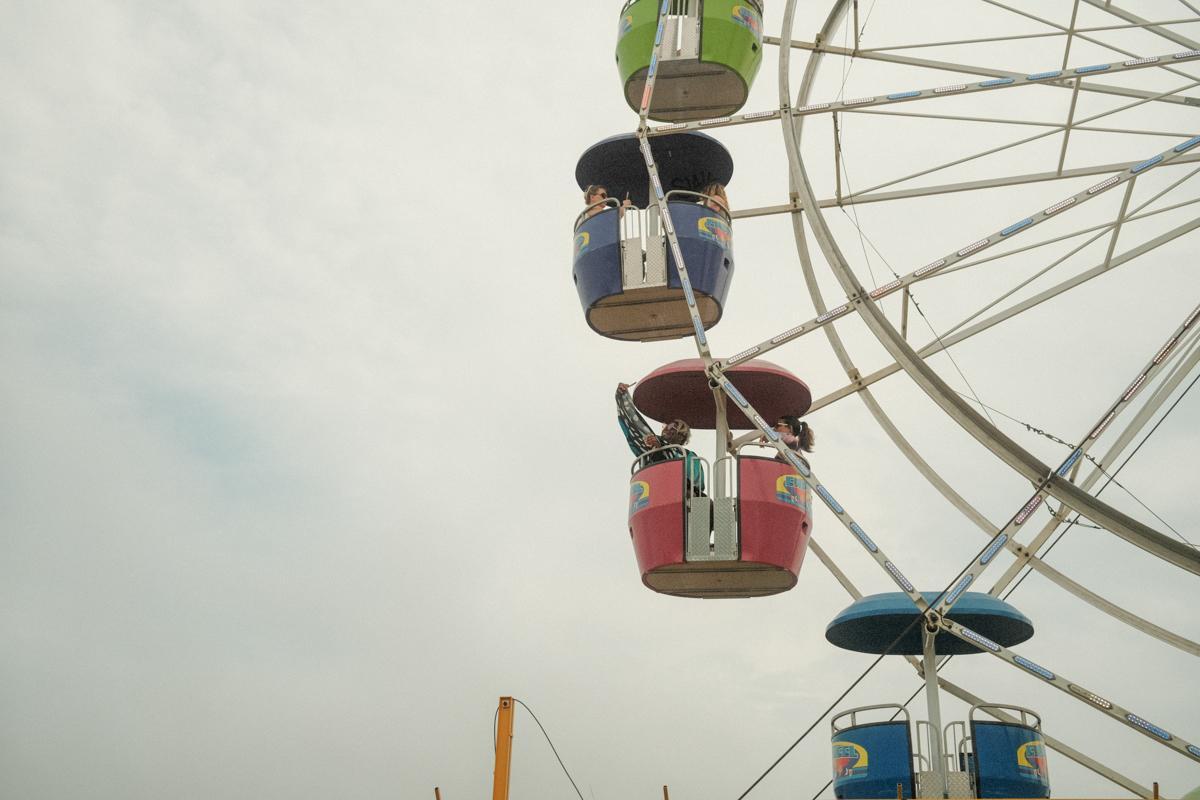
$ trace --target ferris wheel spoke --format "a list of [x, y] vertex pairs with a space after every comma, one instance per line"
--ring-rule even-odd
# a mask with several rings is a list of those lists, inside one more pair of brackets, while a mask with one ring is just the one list
[[[917, 49], [1003, 42], [1058, 37], [1068, 35], [1063, 30], [1046, 32], [932, 42], [926, 42], [870, 48], [861, 48], [856, 52], [860, 56], [866, 53], [884, 53]], [[1137, 23], [1126, 23], [1101, 26], [1093, 26], [1074, 29], [1078, 33], [1092, 33], [1125, 30], [1145, 27]], [[1160, 26], [1190, 24], [1197, 22], [1193, 17], [1152, 22], [1148, 24]]]
[[[1042, 139], [1063, 131], [1065, 126], [1056, 125], [1049, 130], [975, 153], [971, 155], [956, 159], [898, 178], [893, 179], [859, 191], [860, 195], [869, 194], [890, 186], [902, 183], [952, 167], [960, 165]], [[1126, 105], [1085, 118], [1082, 122], [1089, 122], [1127, 110], [1149, 102], [1153, 98], [1146, 98]], [[1200, 86], [1200, 81], [1198, 81], [1185, 88]]]
[[[819, 201], [820, 208], [909, 199], [968, 191], [1032, 184], [1042, 182], [1115, 173], [1131, 169], [1141, 162], [1125, 162], [1074, 168], [1060, 172], [1053, 171], [936, 185], [905, 190], [895, 190], [891, 192], [869, 192], [863, 190], [843, 196], [840, 204], [834, 197]], [[1178, 165], [1190, 163], [1200, 163], [1200, 155], [1190, 155], [1173, 159], [1169, 164]]]
[[1061, 172], [1064, 167], [1071, 133], [1074, 126], [1074, 119], [1079, 95], [1080, 83], [1080, 79], [1075, 79], [1066, 121], [1062, 128], [1063, 132], [1063, 139], [1056, 171]]
[[[1165, 23], [1157, 23], [1146, 20], [1122, 8], [1111, 3], [1111, 0], [1083, 0], [1090, 5], [1177, 44], [1193, 49], [1200, 48], [1200, 44], [1195, 40], [1163, 27]], [[1191, 4], [1184, 3], [1192, 11], [1200, 14]], [[1193, 18], [1190, 22], [1196, 22]]]
[[[1028, 12], [1017, 9], [996, 0], [980, 0], [983, 2], [1001, 8], [1019, 16], [1034, 20], [1040, 23], [1057, 29], [1065, 33], [1070, 37], [1070, 29], [1059, 24]], [[1151, 23], [1143, 21], [1138, 26], [1190, 48], [1195, 49], [1199, 46], [1192, 40], [1177, 35], [1162, 28], [1156, 28], [1152, 30], [1145, 28]], [[1079, 38], [1092, 44], [1129, 56], [1134, 56], [1133, 52], [1124, 49], [1090, 36], [1076, 33]], [[1164, 67], [1169, 71], [1181, 76], [1195, 80], [1197, 77], [1171, 67]], [[1135, 22], [1141, 19], [1129, 14], [1127, 21]], [[1092, 4], [1099, 5], [1095, 0], [1087, 0]], [[1110, 11], [1108, 6], [1100, 6]]]
[[[860, 51], [823, 43], [819, 46], [810, 42], [791, 40], [791, 48], [808, 50], [818, 54], [829, 54], [931, 69], [941, 71], [975, 75], [999, 79], [1010, 78], [1016, 81], [1027, 74], [997, 68], [926, 59], [880, 52]], [[1184, 105], [1200, 105], [1198, 99], [1179, 96], [1178, 92], [1158, 93], [1145, 90], [1088, 81], [1081, 87], [1084, 91]], [[1047, 80], [1044, 85], [1063, 88], [1067, 85], [1063, 81]], [[781, 44], [782, 40], [777, 37], [765, 37], [764, 43]], [[1174, 54], [1168, 58], [1175, 62]], [[1157, 62], [1149, 66], [1159, 66]]]
[[[1059, 740], [1043, 732], [1042, 737], [1048, 747], [1115, 784], [1147, 800], [1153, 797], [1153, 791], [1116, 771], [1102, 762], [1092, 758]], [[938, 674], [939, 686], [970, 705], [985, 705], [986, 701]], [[985, 713], [999, 720], [1012, 723], [1019, 722], [1018, 718], [1012, 716], [997, 708], [983, 708]]]
[[[1069, 56], [1073, 37], [1077, 33], [1076, 24], [1080, 0], [1073, 0], [1071, 18], [1069, 24], [1065, 33], [1066, 37], [1062, 62], [1062, 68], [1065, 69]], [[1078, 89], [1078, 82], [1076, 82], [1075, 95], [1077, 95]]]
[[[1062, 129], [1062, 123], [1029, 120], [961, 115], [874, 110], [869, 109], [863, 110], [846, 110], [846, 114], [886, 117], [900, 117], [920, 119], [930, 119], [959, 122], [971, 122]], [[1092, 132], [1147, 136], [1182, 137], [1190, 136], [1191, 132], [1168, 131], [1080, 125], [1073, 125], [1074, 130]]]
[[1126, 708], [1041, 665], [1034, 662], [952, 620], [942, 617], [939, 622], [943, 630], [970, 644], [983, 648], [987, 652], [1026, 673], [1036, 676], [1048, 684], [1090, 707], [1196, 762], [1200, 762], [1200, 747], [1133, 713]]
[[[836, 99], [783, 110], [777, 109], [646, 127], [644, 116], [641, 122], [647, 136], [654, 136], [732, 126], [778, 119], [785, 113], [795, 116], [835, 115], [840, 112], [857, 112], [875, 107], [905, 104], [954, 96], [1019, 89], [1032, 85], [1050, 85], [1073, 89], [1072, 114], [1077, 95], [1086, 77], [1149, 69], [1162, 63], [1200, 59], [1200, 51], [1182, 53], [1167, 54], [1112, 63], [1087, 65], [1067, 70], [1065, 63], [1062, 68], [1028, 73], [1014, 73], [972, 84], [960, 83], [900, 91], [846, 100]], [[647, 83], [648, 93], [643, 100], [643, 116], [652, 90], [654, 64]], [[1166, 95], [1155, 97], [1142, 92], [1138, 96], [1146, 100], [1163, 99]], [[1054, 126], [1057, 131], [1071, 126], [1067, 124]], [[1179, 73], [1196, 82], [1200, 79]], [[1167, 94], [1177, 94], [1181, 89]], [[997, 72], [989, 69], [986, 74]]]
[[862, 306], [866, 297], [877, 300], [952, 267], [966, 257], [982, 251], [1023, 232], [1069, 209], [1073, 209], [1147, 171], [1169, 163], [1187, 150], [1200, 144], [1200, 136], [1169, 149], [1131, 167], [1124, 171], [1052, 205], [1039, 212], [1009, 225], [869, 292], [865, 290], [851, 295], [847, 302], [812, 319], [721, 361], [720, 366], [724, 368], [766, 353], [786, 343], [809, 333]]
[[[818, 207], [827, 208], [910, 199], [947, 194], [1045, 182], [1119, 172], [1135, 166], [1137, 162], [1125, 162], [1067, 169], [1060, 173], [1053, 171], [992, 178], [867, 194], [860, 192], [844, 195], [839, 202], [835, 197], [818, 200]], [[734, 219], [742, 219], [799, 212], [803, 209], [795, 203], [740, 209], [731, 214]], [[1173, 160], [1170, 165], [1175, 166], [1191, 163], [1200, 163], [1200, 155], [1188, 154]], [[1188, 134], [1170, 134], [1178, 138]], [[1127, 131], [1131, 133], [1142, 133], [1138, 131]]]
[[[1107, 268], [1101, 263], [1028, 299], [971, 326], [928, 343], [916, 352], [919, 357], [926, 358], [945, 348], [955, 345], [1109, 271], [1125, 264], [1200, 227], [1200, 219], [1194, 219], [1113, 258]], [[852, 383], [814, 401], [810, 409], [811, 413], [901, 371], [902, 367], [897, 361], [889, 365], [859, 378]]]
[[[1127, 212], [1124, 203], [1115, 221], [1099, 224], [1002, 252], [988, 255], [981, 258], [960, 262], [952, 267], [938, 272], [938, 277], [943, 278], [949, 274], [981, 265], [1096, 231], [1100, 233], [1056, 259], [1017, 286], [994, 299], [946, 331], [952, 333], [1030, 283], [1066, 261], [1109, 232], [1125, 222], [1140, 220], [1198, 203], [1200, 198], [1184, 201], [1143, 213], [1145, 209], [1195, 176], [1200, 173], [1199, 167], [1167, 186], [1142, 202], [1131, 212]], [[1110, 263], [1113, 256], [1111, 247], [1104, 264]], [[1126, 185], [1131, 187], [1135, 181], [1131, 181]]]

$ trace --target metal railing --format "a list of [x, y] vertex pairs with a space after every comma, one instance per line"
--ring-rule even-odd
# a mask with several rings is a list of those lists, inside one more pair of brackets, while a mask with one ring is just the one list
[[[709, 487], [709, 479], [711, 472], [711, 467], [708, 460], [683, 446], [671, 444], [650, 450], [635, 458], [631, 466], [631, 475], [635, 474], [648, 466], [669, 461], [680, 460], [684, 462], [685, 481], [689, 484], [693, 484], [691, 463], [697, 463], [700, 468], [700, 487]], [[653, 456], [673, 453], [676, 453], [657, 460]]]
[[578, 232], [579, 227], [586, 221], [596, 215], [606, 212], [609, 208], [620, 209], [621, 203], [615, 198], [610, 197], [588, 205], [577, 217], [574, 224], [573, 231]]
[[1041, 719], [1038, 713], [1030, 709], [1024, 707], [1005, 704], [984, 703], [971, 705], [968, 716], [968, 720], [974, 722], [974, 714], [976, 710], [998, 709], [999, 710], [1017, 712], [1020, 716], [1021, 724], [1029, 726], [1028, 718], [1032, 717], [1034, 721], [1032, 726], [1036, 731], [1041, 731]]
[[[763, 12], [763, 4], [762, 0], [740, 0], [753, 7], [761, 16]], [[621, 10], [622, 14], [626, 12], [630, 7], [638, 2], [642, 2], [644, 0], [626, 0]], [[672, 0], [668, 10], [668, 14], [679, 14], [674, 9], [676, 3], [681, 2], [687, 3], [689, 0]], [[660, 5], [660, 0], [645, 0], [648, 2], [653, 2], [656, 6]], [[700, 0], [692, 0], [692, 2], [700, 2]]]
[[666, 193], [666, 201], [687, 202], [702, 205], [712, 211], [721, 215], [728, 223], [732, 224], [731, 213], [725, 200], [717, 196], [695, 191], [682, 189], [674, 189]]
[[[846, 729], [857, 725], [857, 715], [864, 712], [888, 709], [903, 715], [906, 726], [910, 723], [910, 717], [908, 709], [901, 704], [879, 704], [856, 707], [842, 712], [831, 719], [831, 729], [834, 734]], [[838, 727], [838, 721], [848, 716], [850, 717], [850, 724], [842, 727]], [[892, 717], [887, 721], [892, 721], [895, 717], [895, 712]]]

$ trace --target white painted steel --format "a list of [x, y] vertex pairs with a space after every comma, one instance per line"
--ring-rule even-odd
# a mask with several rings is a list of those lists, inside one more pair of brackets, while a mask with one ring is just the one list
[[[793, 205], [809, 210], [812, 227], [822, 252], [833, 268], [847, 294], [846, 309], [855, 309], [897, 361], [946, 413], [1018, 472], [1036, 483], [1040, 481], [1068, 507], [1090, 506], [1086, 516], [1096, 521], [1096, 510], [1107, 517], [1106, 522], [1120, 529], [1119, 534], [1141, 540], [1141, 544], [1185, 568], [1197, 571], [1195, 553], [1174, 552], [1162, 535], [1116, 512], [1063, 481], [962, 403], [897, 335], [875, 307], [841, 255], [821, 217], [820, 206], [813, 195], [799, 152], [799, 120], [793, 120], [788, 112], [789, 102], [787, 59], [788, 48], [782, 48], [780, 68], [780, 98], [792, 183]], [[1063, 203], [1050, 206], [1056, 214], [1120, 183], [1166, 160], [1168, 154], [1161, 154], [1151, 163], [1138, 162], [1126, 175]], [[819, 55], [811, 60], [795, 105], [800, 106], [806, 102]], [[845, 2], [836, 2], [818, 41], [826, 40], [840, 13], [844, 13]], [[794, 0], [789, 0], [781, 38], [789, 42], [795, 5]], [[960, 258], [988, 246], [991, 236], [954, 253]], [[783, 338], [795, 337], [814, 330], [818, 322], [792, 328]], [[1034, 220], [1027, 218], [1019, 225], [1001, 233], [1006, 236], [1033, 225]], [[1110, 252], [1101, 266], [1102, 271], [1114, 266]], [[1096, 428], [1110, 424], [1112, 417], [1106, 416]], [[801, 235], [797, 235], [798, 247], [805, 250]], [[948, 265], [943, 258], [933, 271]], [[826, 312], [818, 315], [817, 320], [829, 319]], [[765, 344], [778, 346], [780, 337]], [[1115, 230], [1126, 214], [1123, 208]], [[764, 344], [747, 350], [759, 351]], [[1187, 749], [1175, 748], [1190, 756]], [[823, 311], [819, 300], [816, 310]], [[1074, 465], [1065, 464], [1067, 472]]]

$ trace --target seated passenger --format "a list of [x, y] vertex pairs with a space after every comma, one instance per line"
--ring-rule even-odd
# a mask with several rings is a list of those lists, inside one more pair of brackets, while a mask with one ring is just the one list
[[711, 210], [721, 214], [728, 220], [730, 216], [729, 202], [726, 193], [724, 185], [718, 182], [711, 182], [702, 189], [702, 194], [707, 195], [707, 199], [702, 201], [705, 206]]
[[626, 384], [620, 383], [617, 388], [616, 399], [618, 410], [618, 422], [633, 453], [638, 457], [646, 456], [644, 463], [649, 464], [685, 458], [688, 483], [692, 496], [702, 496], [705, 490], [703, 466], [698, 456], [692, 451], [685, 448], [690, 438], [690, 428], [684, 420], [677, 419], [664, 425], [661, 434], [656, 435], [634, 405]]
[[[784, 445], [799, 455], [802, 452], [810, 453], [814, 450], [815, 434], [806, 422], [793, 415], [784, 415], [775, 423], [774, 428], [779, 434]], [[787, 462], [787, 460], [783, 455], [777, 453], [776, 460]], [[768, 438], [764, 436], [759, 441], [766, 442]], [[801, 454], [801, 458], [807, 464], [807, 460]]]
[[[607, 202], [609, 196], [606, 186], [593, 184], [588, 186], [584, 193], [586, 218], [590, 218], [612, 207]], [[626, 198], [618, 209], [622, 217], [626, 209], [632, 206], [627, 194]]]

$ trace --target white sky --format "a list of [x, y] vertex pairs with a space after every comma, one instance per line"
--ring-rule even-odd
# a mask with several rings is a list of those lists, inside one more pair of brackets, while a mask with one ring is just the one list
[[[871, 661], [826, 644], [823, 627], [849, 599], [811, 554], [795, 591], [765, 600], [705, 603], [658, 596], [641, 587], [625, 529], [628, 453], [613, 421], [612, 387], [693, 352], [689, 341], [643, 345], [604, 341], [586, 328], [570, 278], [570, 225], [581, 206], [572, 178], [577, 155], [602, 137], [634, 128], [611, 61], [619, 3], [562, 3], [551, 12], [511, 4], [217, 3], [6, 3], [0, 44], [0, 404], [0, 796], [18, 798], [288, 798], [481, 797], [491, 790], [493, 713], [498, 695], [513, 694], [536, 710], [588, 800], [641, 797], [736, 798]], [[1188, 236], [952, 351], [983, 402], [1073, 442], [1086, 432], [1196, 303], [1197, 238]], [[921, 587], [940, 589], [986, 540], [920, 479], [853, 396], [813, 415], [820, 477]], [[1192, 658], [1107, 618], [1035, 575], [1012, 598], [1039, 630], [1019, 651], [1196, 742], [1200, 709]], [[1088, 178], [858, 208], [861, 229], [901, 275], [1093, 183]], [[1047, 731], [1174, 797], [1200, 783], [1200, 768], [990, 658], [953, 661], [945, 676], [990, 699], [1041, 709]], [[711, 336], [717, 355], [730, 354], [813, 316], [785, 216], [736, 223], [737, 270], [725, 318]], [[1073, 530], [1049, 561], [1102, 594], [1195, 641], [1197, 581], [1098, 530]], [[857, 115], [843, 122], [847, 174], [861, 188], [1044, 129]], [[950, 422], [905, 376], [877, 384], [876, 395], [928, 460], [996, 523], [1022, 505], [1030, 488]], [[1118, 478], [1149, 507], [1195, 542], [1194, 457], [1200, 401], [1190, 393]], [[862, 46], [1048, 31], [986, 2], [875, 2]], [[939, 332], [1068, 249], [1074, 240], [917, 287], [921, 308]], [[717, 131], [736, 159], [729, 195], [736, 209], [786, 201], [787, 167], [778, 122]], [[532, 800], [574, 795], [534, 723], [522, 709], [517, 719], [512, 796]], [[1071, 93], [1042, 87], [927, 105], [929, 111], [1062, 122]], [[811, 798], [830, 775], [825, 722], [750, 797]], [[1062, 38], [912, 51], [923, 56], [1027, 71], [1060, 66]], [[1143, 159], [1181, 138], [1077, 132], [1067, 167]], [[953, 74], [856, 61], [844, 83], [846, 97], [951, 83]], [[1054, 169], [1059, 136], [925, 180], [928, 184]], [[823, 396], [846, 381], [820, 334], [772, 353]], [[893, 588], [821, 507], [814, 534], [866, 592]], [[1194, 107], [1150, 104], [1094, 124], [1186, 134], [1200, 130]], [[842, 706], [906, 700], [919, 681], [902, 660], [878, 667]], [[828, 214], [862, 281], [891, 279], [882, 259], [864, 251], [846, 213]], [[828, 119], [807, 126], [805, 150], [819, 194], [833, 194]], [[1057, 796], [1122, 793], [1059, 756], [1050, 757]], [[1027, 241], [1113, 219], [1122, 197], [1112, 192]], [[1196, 217], [1188, 206], [1125, 227], [1117, 252]], [[853, 318], [838, 326], [864, 374], [889, 360]], [[747, 111], [777, 107], [776, 54], [770, 47]], [[1069, 451], [998, 416], [1000, 427], [1049, 463]], [[1144, 18], [1166, 21], [1195, 15], [1180, 0], [1127, 0]], [[1172, 166], [1139, 178], [1135, 206], [1195, 168]], [[1184, 49], [1147, 33], [1111, 33], [1141, 56]], [[1035, 290], [1104, 259], [1105, 237], [1038, 284]], [[1161, 91], [1188, 81], [1156, 71], [1106, 80]], [[1160, 530], [1164, 527], [1114, 485], [1102, 498]], [[837, 96], [844, 64], [829, 61], [813, 99]], [[1071, 65], [1118, 60], [1111, 51], [1076, 41]], [[1071, 1], [1017, 3], [1065, 25]], [[809, 39], [825, 13], [804, 8], [795, 35]], [[1114, 108], [1113, 97], [1081, 95], [1079, 115]], [[843, 301], [819, 255], [816, 266], [830, 306]], [[1113, 17], [1084, 5], [1080, 25], [1112, 25]], [[770, 0], [765, 29], [777, 34], [784, 3]], [[959, 389], [956, 367], [941, 355], [930, 362]], [[1187, 182], [1154, 206], [1196, 199]], [[910, 336], [924, 344], [929, 329], [914, 315]], [[964, 718], [965, 706], [945, 699], [945, 718]], [[1200, 39], [1197, 23], [1172, 28]]]

